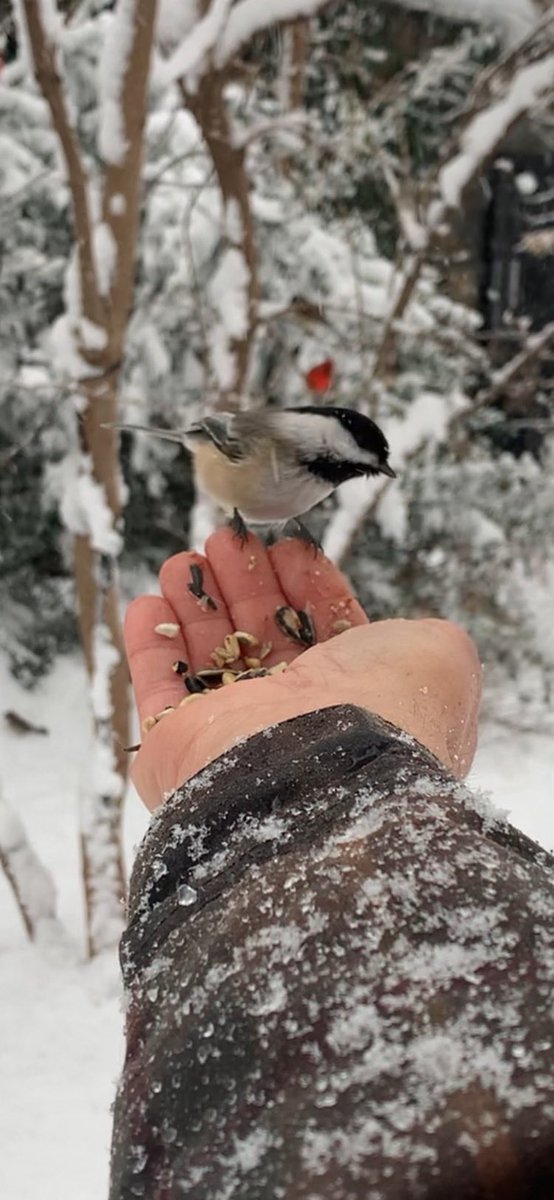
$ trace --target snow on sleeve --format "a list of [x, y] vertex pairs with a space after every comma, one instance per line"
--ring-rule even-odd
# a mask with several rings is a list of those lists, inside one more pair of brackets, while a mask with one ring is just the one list
[[122, 96], [125, 74], [132, 46], [137, 12], [137, 0], [119, 0], [107, 26], [99, 67], [99, 116], [98, 143], [100, 155], [105, 162], [116, 165], [123, 162], [127, 149], [127, 142], [122, 109]]
[[536, 105], [544, 94], [552, 90], [554, 83], [554, 55], [549, 55], [544, 59], [523, 68], [515, 74], [508, 91], [502, 100], [490, 105], [471, 122], [461, 140], [461, 150], [442, 169], [439, 175], [439, 188], [444, 203], [453, 209], [459, 205], [463, 191], [479, 167], [489, 156], [517, 119]]

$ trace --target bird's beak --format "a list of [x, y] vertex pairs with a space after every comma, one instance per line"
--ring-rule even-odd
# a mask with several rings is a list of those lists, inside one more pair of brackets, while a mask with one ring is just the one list
[[396, 473], [390, 465], [387, 463], [379, 467], [380, 473], [385, 475], [392, 479], [397, 477]]

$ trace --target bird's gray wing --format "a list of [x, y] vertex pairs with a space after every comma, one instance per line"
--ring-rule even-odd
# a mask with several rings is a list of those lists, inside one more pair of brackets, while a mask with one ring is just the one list
[[185, 444], [189, 439], [192, 444], [197, 440], [210, 440], [231, 462], [237, 462], [244, 458], [247, 452], [244, 438], [237, 435], [235, 414], [222, 413], [217, 415], [205, 417], [188, 428], [184, 435]]

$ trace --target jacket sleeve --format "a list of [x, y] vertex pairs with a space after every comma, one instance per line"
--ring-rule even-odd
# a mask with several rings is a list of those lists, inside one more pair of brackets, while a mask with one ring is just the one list
[[116, 1101], [112, 1154], [111, 1200], [376, 1200], [551, 1200], [554, 1195], [554, 1071], [552, 1005], [554, 974], [554, 886], [551, 860], [451, 777], [430, 754], [406, 735], [355, 707], [341, 706], [293, 719], [239, 744], [175, 792], [155, 817], [136, 860], [121, 956], [128, 1001], [126, 1059]]

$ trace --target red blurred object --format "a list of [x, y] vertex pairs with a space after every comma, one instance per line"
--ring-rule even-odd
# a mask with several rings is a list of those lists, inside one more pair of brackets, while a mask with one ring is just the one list
[[334, 361], [331, 359], [326, 359], [306, 372], [305, 377], [306, 382], [311, 391], [318, 393], [325, 393], [330, 387], [333, 381], [334, 373]]

